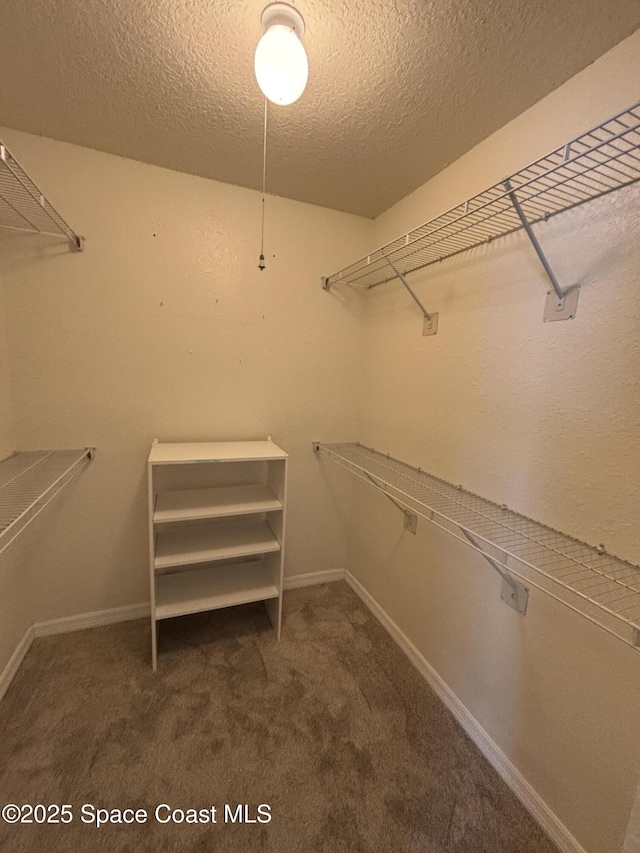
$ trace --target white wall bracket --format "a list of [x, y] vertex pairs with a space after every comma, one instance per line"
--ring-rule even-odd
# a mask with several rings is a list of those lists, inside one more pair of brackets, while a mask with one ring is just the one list
[[[422, 336], [432, 336], [437, 334], [439, 316], [438, 312], [428, 312], [423, 305], [412, 288], [408, 283], [404, 274], [400, 273], [390, 259], [387, 259], [395, 274], [400, 280], [420, 309], [424, 317], [422, 331]], [[329, 277], [321, 277], [321, 282], [322, 288], [326, 291], [331, 290], [331, 283]]]
[[424, 318], [422, 336], [432, 336], [437, 333], [438, 323], [438, 313], [429, 313], [423, 305], [407, 281], [405, 275], [399, 271], [389, 256], [385, 255], [387, 262], [420, 309]]
[[564, 296], [560, 299], [553, 289], [548, 291], [544, 309], [544, 322], [550, 322], [560, 320], [574, 319], [576, 312], [579, 293], [579, 286], [566, 289]]
[[501, 591], [501, 599], [520, 614], [525, 615], [527, 610], [529, 591], [525, 585], [518, 581], [512, 579], [513, 586], [505, 580], [503, 580]]
[[563, 289], [561, 288], [550, 264], [544, 253], [536, 236], [521, 206], [510, 180], [506, 178], [503, 184], [525, 231], [554, 289], [548, 292], [543, 319], [548, 322], [552, 321], [573, 319], [576, 313], [578, 296], [578, 286]]
[[410, 510], [404, 509], [404, 526], [407, 530], [413, 534], [417, 533], [418, 518], [416, 514], [411, 512]]
[[460, 526], [459, 530], [481, 555], [494, 569], [502, 577], [501, 597], [504, 602], [521, 614], [525, 616], [528, 603], [529, 591], [527, 587], [522, 583], [513, 578], [502, 565], [482, 551], [480, 543], [464, 528]]
[[422, 336], [431, 336], [437, 334], [438, 324], [438, 320], [439, 316], [438, 312], [434, 312], [428, 317], [425, 316], [423, 322], [423, 327]]
[[386, 490], [384, 484], [377, 480], [367, 472], [363, 472], [374, 487], [383, 493], [386, 498], [398, 509], [404, 514], [404, 528], [413, 534], [417, 534], [417, 528], [418, 520], [417, 515], [404, 505], [389, 494]]
[[[404, 506], [387, 492], [383, 485], [368, 473], [364, 472], [370, 483], [384, 494], [404, 515], [404, 528], [413, 534], [417, 533], [418, 516], [408, 508]], [[320, 453], [321, 449], [321, 442], [315, 441], [311, 443], [314, 453]]]

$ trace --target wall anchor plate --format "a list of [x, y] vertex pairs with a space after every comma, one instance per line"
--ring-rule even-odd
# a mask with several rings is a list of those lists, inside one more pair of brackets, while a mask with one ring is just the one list
[[430, 318], [425, 317], [423, 324], [423, 329], [422, 336], [428, 336], [434, 335], [437, 333], [439, 313], [431, 313]]
[[418, 519], [417, 515], [405, 509], [404, 516], [404, 526], [410, 533], [416, 534], [417, 528]]
[[527, 587], [513, 578], [510, 578], [515, 587], [512, 587], [510, 583], [503, 579], [501, 591], [501, 596], [502, 600], [515, 610], [523, 615], [526, 613], [528, 603], [529, 591]]
[[579, 291], [579, 287], [575, 287], [565, 293], [564, 297], [560, 299], [554, 290], [548, 291], [544, 311], [544, 321], [549, 322], [553, 321], [573, 319], [576, 314]]

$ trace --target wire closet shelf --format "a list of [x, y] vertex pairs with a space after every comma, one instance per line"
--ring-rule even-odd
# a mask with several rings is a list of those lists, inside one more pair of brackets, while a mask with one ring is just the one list
[[529, 226], [632, 183], [640, 179], [640, 101], [594, 128], [563, 145], [497, 184], [398, 238], [325, 279], [325, 289], [342, 282], [356, 288], [369, 289], [399, 277], [399, 273], [405, 275], [505, 236], [524, 227], [513, 200], [517, 199]]
[[632, 646], [640, 648], [640, 567], [605, 552], [602, 546], [594, 547], [397, 460], [358, 444], [316, 444], [314, 450], [383, 492], [404, 508], [436, 525], [512, 575], [541, 590]]
[[82, 252], [84, 245], [83, 238], [75, 233], [44, 195], [5, 145], [0, 141], [0, 226], [5, 228], [61, 236], [68, 240], [74, 249]]
[[22, 452], [16, 453], [0, 463], [0, 554], [4, 551], [8, 546], [69, 482], [75, 478], [94, 456], [94, 448], [82, 449]]

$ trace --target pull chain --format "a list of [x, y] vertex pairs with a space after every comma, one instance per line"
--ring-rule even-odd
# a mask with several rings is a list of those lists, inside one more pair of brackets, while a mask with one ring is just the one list
[[267, 107], [268, 101], [265, 96], [264, 107], [264, 122], [263, 145], [263, 164], [262, 187], [262, 210], [261, 233], [261, 251], [259, 263], [259, 270], [265, 270], [264, 243], [265, 208], [266, 178], [267, 139]]

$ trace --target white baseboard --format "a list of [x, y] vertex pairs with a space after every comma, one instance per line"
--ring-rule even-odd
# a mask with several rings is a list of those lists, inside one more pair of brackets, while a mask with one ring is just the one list
[[142, 618], [149, 615], [150, 607], [148, 603], [142, 603], [67, 617], [36, 623], [29, 627], [0, 676], [0, 701], [5, 694], [17, 672], [34, 639], [38, 637], [64, 633], [126, 621]]
[[289, 576], [285, 576], [284, 581], [284, 589], [292, 589], [314, 585], [344, 580], [345, 578], [345, 569], [336, 569]]
[[23, 637], [4, 669], [0, 675], [0, 700], [3, 698], [17, 672], [33, 641], [34, 637], [33, 627], [29, 626]]
[[542, 828], [563, 853], [587, 853], [584, 849], [517, 769], [423, 656], [365, 588], [349, 571], [345, 571], [344, 579], [384, 627], [456, 719], [482, 753]]
[[75, 631], [143, 618], [149, 615], [150, 611], [149, 603], [136, 604], [71, 616], [35, 623], [33, 627], [34, 636], [38, 637], [71, 632]]

